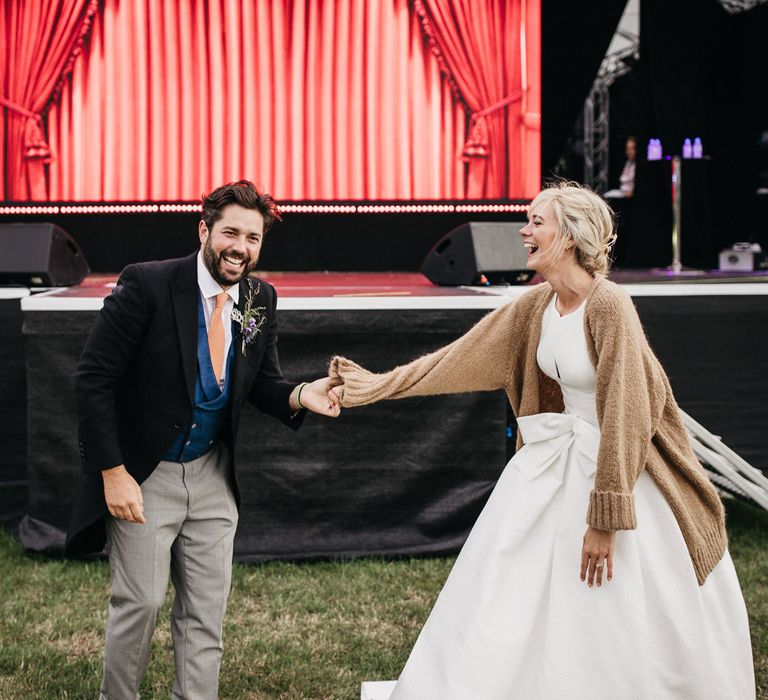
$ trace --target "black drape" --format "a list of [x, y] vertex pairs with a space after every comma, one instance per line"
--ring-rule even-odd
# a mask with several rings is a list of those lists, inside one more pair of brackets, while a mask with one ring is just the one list
[[27, 487], [27, 454], [25, 357], [22, 333], [22, 314], [19, 298], [0, 299], [0, 446], [0, 525], [14, 526], [25, 512], [28, 498]]
[[545, 178], [551, 174], [572, 132], [574, 123], [580, 113], [628, 0], [585, 0], [581, 2], [570, 0], [546, 0], [542, 4], [542, 173]]

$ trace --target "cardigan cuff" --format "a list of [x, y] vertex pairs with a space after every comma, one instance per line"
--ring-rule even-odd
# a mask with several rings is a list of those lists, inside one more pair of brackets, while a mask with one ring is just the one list
[[613, 531], [635, 529], [637, 524], [634, 506], [634, 499], [632, 494], [606, 491], [597, 491], [593, 490], [590, 494], [589, 505], [587, 517], [587, 524], [597, 529]]
[[350, 408], [375, 402], [379, 397], [373, 387], [373, 374], [356, 363], [346, 358], [340, 356], [336, 356], [331, 359], [328, 373], [332, 386], [343, 385], [343, 397], [341, 401], [342, 408]]

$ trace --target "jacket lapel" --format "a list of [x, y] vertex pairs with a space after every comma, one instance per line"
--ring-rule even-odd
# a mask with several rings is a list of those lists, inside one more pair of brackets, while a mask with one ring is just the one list
[[172, 282], [171, 289], [175, 319], [186, 385], [190, 401], [194, 404], [194, 391], [197, 369], [198, 295], [197, 268], [197, 252], [182, 260], [176, 279]]

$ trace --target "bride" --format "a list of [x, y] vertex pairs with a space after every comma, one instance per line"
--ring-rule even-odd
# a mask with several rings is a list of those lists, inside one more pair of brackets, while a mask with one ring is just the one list
[[529, 252], [528, 265], [547, 280], [518, 299], [492, 312], [456, 342], [387, 373], [373, 374], [344, 357], [333, 358], [329, 374], [339, 385], [334, 390], [346, 408], [412, 396], [504, 389], [518, 419], [518, 452], [505, 469], [464, 546], [394, 688], [391, 700], [453, 700], [675, 698], [724, 700], [756, 697], [747, 613], [727, 544], [723, 506], [689, 445], [667, 377], [648, 344], [629, 295], [605, 278], [614, 239], [612, 212], [601, 198], [581, 186], [564, 183], [543, 190], [533, 201], [521, 235]]

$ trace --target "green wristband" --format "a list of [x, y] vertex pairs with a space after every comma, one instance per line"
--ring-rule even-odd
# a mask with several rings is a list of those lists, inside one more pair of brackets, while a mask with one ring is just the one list
[[305, 409], [301, 402], [301, 394], [303, 390], [308, 384], [307, 382], [303, 382], [300, 386], [297, 395], [297, 403], [300, 409]]

